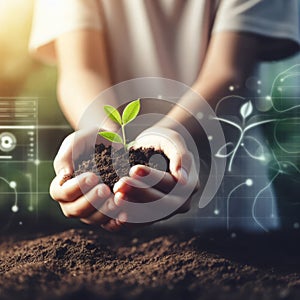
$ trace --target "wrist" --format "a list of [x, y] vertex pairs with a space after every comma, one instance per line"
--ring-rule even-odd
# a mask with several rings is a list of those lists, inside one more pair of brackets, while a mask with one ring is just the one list
[[190, 150], [196, 146], [197, 149], [203, 148], [206, 143], [207, 138], [205, 133], [202, 127], [196, 118], [190, 115], [188, 116], [181, 122], [177, 120], [169, 115], [167, 115], [153, 126], [156, 128], [163, 128], [168, 129], [174, 131], [182, 137], [185, 143]]

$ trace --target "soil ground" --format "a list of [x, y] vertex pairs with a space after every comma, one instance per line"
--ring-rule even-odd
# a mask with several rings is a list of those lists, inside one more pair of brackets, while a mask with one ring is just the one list
[[155, 150], [152, 148], [146, 148], [130, 149], [127, 153], [123, 148], [119, 150], [114, 150], [111, 146], [105, 147], [104, 144], [95, 145], [95, 152], [91, 154], [89, 159], [84, 161], [80, 161], [74, 176], [87, 172], [93, 172], [101, 177], [102, 182], [108, 185], [112, 191], [115, 183], [122, 177], [127, 176], [131, 167], [135, 165], [146, 165], [156, 169], [169, 172], [169, 160], [163, 152], [159, 150]]
[[119, 299], [215, 299], [265, 299], [300, 299], [300, 252], [299, 234], [284, 233], [261, 236], [252, 236], [238, 235], [235, 239], [225, 236], [210, 235], [202, 236], [185, 230], [165, 229], [156, 226], [129, 233], [124, 232], [111, 234], [97, 228], [86, 227], [45, 234], [32, 234], [25, 236], [2, 236], [0, 247], [0, 299], [40, 299], [44, 300], [57, 299]]

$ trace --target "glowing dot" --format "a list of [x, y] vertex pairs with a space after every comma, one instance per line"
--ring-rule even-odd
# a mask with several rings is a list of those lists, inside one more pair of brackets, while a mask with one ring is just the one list
[[234, 91], [235, 89], [233, 85], [230, 85], [229, 87], [229, 91]]
[[198, 112], [196, 115], [197, 118], [199, 119], [203, 119], [204, 116], [202, 112]]
[[287, 168], [287, 164], [283, 164], [283, 167], [286, 168]]
[[282, 92], [282, 88], [280, 87], [278, 87], [277, 90], [281, 92]]
[[33, 147], [34, 147], [34, 144], [32, 143], [28, 146]]
[[210, 141], [213, 140], [213, 136], [208, 136], [208, 140]]
[[215, 215], [219, 215], [220, 211], [217, 209], [215, 209], [214, 212]]
[[33, 133], [35, 132], [32, 131], [28, 132], [28, 134], [29, 135], [33, 136], [35, 134]]
[[16, 213], [17, 212], [19, 211], [19, 207], [17, 205], [13, 205], [11, 208], [12, 212]]
[[272, 99], [273, 98], [269, 95], [265, 97], [266, 102], [267, 101], [271, 101]]
[[260, 88], [259, 90], [258, 88], [257, 93], [260, 94], [261, 92]]
[[244, 147], [244, 143], [241, 143], [241, 146]]
[[234, 233], [231, 233], [231, 238], [233, 238], [233, 239], [237, 237], [236, 233], [232, 232]]
[[251, 179], [247, 179], [245, 182], [246, 185], [248, 186], [252, 186], [253, 184], [253, 180]]
[[264, 156], [265, 157], [265, 161], [270, 161], [271, 157], [272, 156], [268, 153], [265, 153]]
[[11, 181], [9, 185], [12, 189], [15, 189], [17, 187], [17, 183], [15, 181]]
[[259, 85], [261, 85], [261, 80], [258, 80], [257, 83]]
[[39, 165], [40, 164], [40, 160], [36, 159], [34, 162], [35, 165]]
[[282, 78], [281, 77], [280, 82], [284, 82], [284, 78]]
[[19, 225], [22, 226], [23, 224], [22, 220], [21, 222], [20, 220]]
[[256, 98], [255, 103], [257, 110], [264, 112], [265, 112], [271, 109], [273, 105], [271, 100], [273, 99], [269, 96], [265, 96], [267, 97], [257, 99]]
[[32, 138], [28, 139], [32, 142], [34, 141], [34, 138]]
[[293, 225], [295, 229], [299, 229], [300, 228], [300, 224], [297, 222], [295, 223], [293, 224], [295, 225]]
[[158, 95], [157, 97], [158, 99], [162, 99], [162, 95]]
[[31, 213], [34, 209], [34, 207], [33, 206], [29, 206], [28, 209]]

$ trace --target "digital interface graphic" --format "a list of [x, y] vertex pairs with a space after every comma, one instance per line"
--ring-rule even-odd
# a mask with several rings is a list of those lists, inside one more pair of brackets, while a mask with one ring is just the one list
[[[265, 232], [280, 228], [284, 218], [290, 219], [289, 223], [290, 228], [299, 229], [299, 223], [296, 212], [300, 203], [297, 196], [297, 185], [300, 181], [299, 156], [300, 135], [299, 124], [299, 102], [300, 96], [299, 92], [300, 66], [296, 65], [276, 75], [269, 95], [264, 96], [260, 95], [261, 89], [257, 89], [253, 97], [245, 98], [234, 95], [227, 96], [220, 101], [216, 107], [217, 120], [222, 123], [227, 142], [215, 153], [216, 157], [227, 159], [227, 169], [221, 187], [209, 212], [219, 217], [223, 225], [235, 236], [234, 229], [244, 228], [251, 231], [261, 230]], [[234, 93], [235, 88], [230, 85], [229, 90]], [[261, 86], [261, 80], [257, 80], [256, 86]], [[288, 212], [282, 208], [291, 205]], [[203, 216], [199, 210], [199, 218]], [[296, 211], [293, 217], [291, 212]], [[230, 113], [234, 108], [234, 114]]]
[[[41, 144], [39, 139], [40, 135], [46, 138], [49, 143], [49, 134], [57, 138], [70, 128], [68, 125], [43, 125], [39, 124], [38, 105], [40, 99], [31, 97], [22, 98], [0, 98], [0, 185], [1, 205], [7, 213], [7, 218], [3, 224], [2, 222], [0, 230], [6, 230], [13, 221], [22, 227], [23, 223], [23, 217], [29, 214], [38, 218], [39, 207], [43, 195], [49, 196], [49, 186], [51, 178], [43, 176], [46, 170], [53, 170], [52, 166], [55, 148], [47, 154], [43, 153], [39, 155], [39, 147]], [[41, 146], [45, 146], [43, 140]], [[46, 148], [52, 148], [48, 144]]]
[[[214, 120], [220, 122], [226, 141], [211, 154], [215, 160], [226, 160], [225, 174], [222, 178], [222, 182], [214, 198], [206, 207], [200, 203], [198, 198], [193, 201], [199, 204], [192, 214], [182, 217], [192, 219], [196, 229], [204, 230], [208, 227], [225, 228], [235, 237], [235, 230], [242, 228], [247, 230], [267, 232], [282, 227], [282, 216], [289, 219], [288, 225], [292, 230], [300, 227], [298, 217], [290, 217], [290, 211], [297, 210], [300, 203], [295, 192], [300, 180], [300, 163], [299, 154], [300, 150], [299, 121], [299, 91], [300, 68], [298, 64], [276, 75], [269, 94], [261, 95], [259, 89], [253, 97], [243, 98], [234, 94], [235, 90], [233, 86], [228, 87], [232, 95], [221, 99], [215, 109]], [[38, 115], [38, 98], [0, 98], [0, 193], [11, 215], [37, 213], [41, 196], [49, 194], [48, 187], [52, 178], [43, 179], [42, 185], [39, 182], [45, 169], [52, 170], [53, 155], [61, 142], [54, 138], [50, 141], [49, 136], [57, 136], [58, 130], [62, 136], [66, 136], [66, 130], [70, 130], [69, 125], [42, 125]], [[40, 148], [51, 148], [51, 154], [39, 153]], [[204, 118], [203, 113], [199, 112], [194, 115], [200, 121]], [[208, 141], [212, 141], [215, 137], [212, 131], [207, 136]], [[206, 167], [200, 166], [201, 172], [207, 172]], [[257, 86], [262, 85], [259, 79]], [[215, 172], [215, 177], [219, 174]]]
[[21, 207], [25, 208], [29, 211], [33, 211], [37, 204], [38, 174], [38, 167], [39, 163], [38, 156], [38, 103], [37, 99], [31, 98], [0, 98], [0, 164], [1, 194], [7, 197], [12, 197], [13, 201], [11, 207], [12, 212], [17, 213]]

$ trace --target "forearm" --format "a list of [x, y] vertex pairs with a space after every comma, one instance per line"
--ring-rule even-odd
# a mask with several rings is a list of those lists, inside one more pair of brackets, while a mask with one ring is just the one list
[[[222, 33], [214, 35], [209, 47], [207, 55], [198, 77], [191, 88], [197, 93], [186, 93], [179, 102], [177, 106], [173, 108], [167, 116], [157, 125], [170, 127], [176, 130], [176, 123], [184, 126], [193, 134], [199, 135], [199, 130], [191, 125], [192, 116], [186, 112], [189, 111], [194, 115], [203, 111], [205, 102], [209, 104], [214, 109], [217, 103], [226, 96], [234, 94], [244, 95], [245, 90], [243, 88], [248, 77], [254, 72], [257, 65], [257, 56], [258, 42], [255, 36], [245, 34], [233, 33]], [[229, 88], [230, 86], [240, 87], [233, 92]], [[234, 110], [232, 106], [231, 110], [232, 114]], [[198, 92], [199, 96], [195, 96]]]
[[[88, 123], [96, 125], [100, 121], [104, 120], [106, 116], [100, 106], [108, 104], [118, 107], [117, 100], [113, 98], [105, 99], [105, 103], [99, 103], [99, 109], [95, 110], [92, 110], [92, 116], [89, 110], [89, 114], [85, 113], [89, 107], [95, 100], [96, 98], [101, 92], [110, 87], [110, 83], [108, 79], [102, 77], [96, 72], [92, 70], [82, 70], [82, 71], [69, 74], [61, 74], [58, 83], [58, 98], [62, 111], [69, 122], [74, 129], [78, 129], [79, 123]], [[113, 130], [115, 125], [110, 121], [108, 119], [104, 126], [106, 130]], [[81, 118], [87, 118], [84, 120]], [[98, 101], [102, 102], [101, 99]]]
[[[204, 111], [204, 105], [209, 105], [213, 110], [218, 102], [219, 100], [233, 93], [229, 90], [229, 86], [242, 86], [243, 76], [234, 76], [234, 74], [228, 74], [228, 76], [219, 75], [201, 77], [195, 82], [191, 88], [193, 92], [185, 94], [174, 108], [169, 112], [167, 116], [160, 121], [157, 126], [167, 127], [178, 131], [180, 126], [184, 126], [193, 136], [199, 134], [199, 128], [195, 128], [193, 120], [196, 115]], [[242, 89], [240, 89], [238, 94], [243, 95]]]
[[108, 63], [107, 50], [105, 47], [105, 40], [103, 31], [83, 29], [70, 32], [60, 36], [55, 43], [58, 66], [59, 77], [58, 86], [58, 97], [61, 108], [66, 117], [74, 129], [84, 126], [95, 126], [100, 124], [106, 130], [114, 129], [112, 122], [107, 122], [105, 126], [101, 123], [104, 119], [103, 105], [108, 104], [116, 106], [116, 101], [113, 97], [112, 93], [104, 99], [98, 98], [96, 102], [94, 100], [100, 93], [111, 86], [110, 75]]

